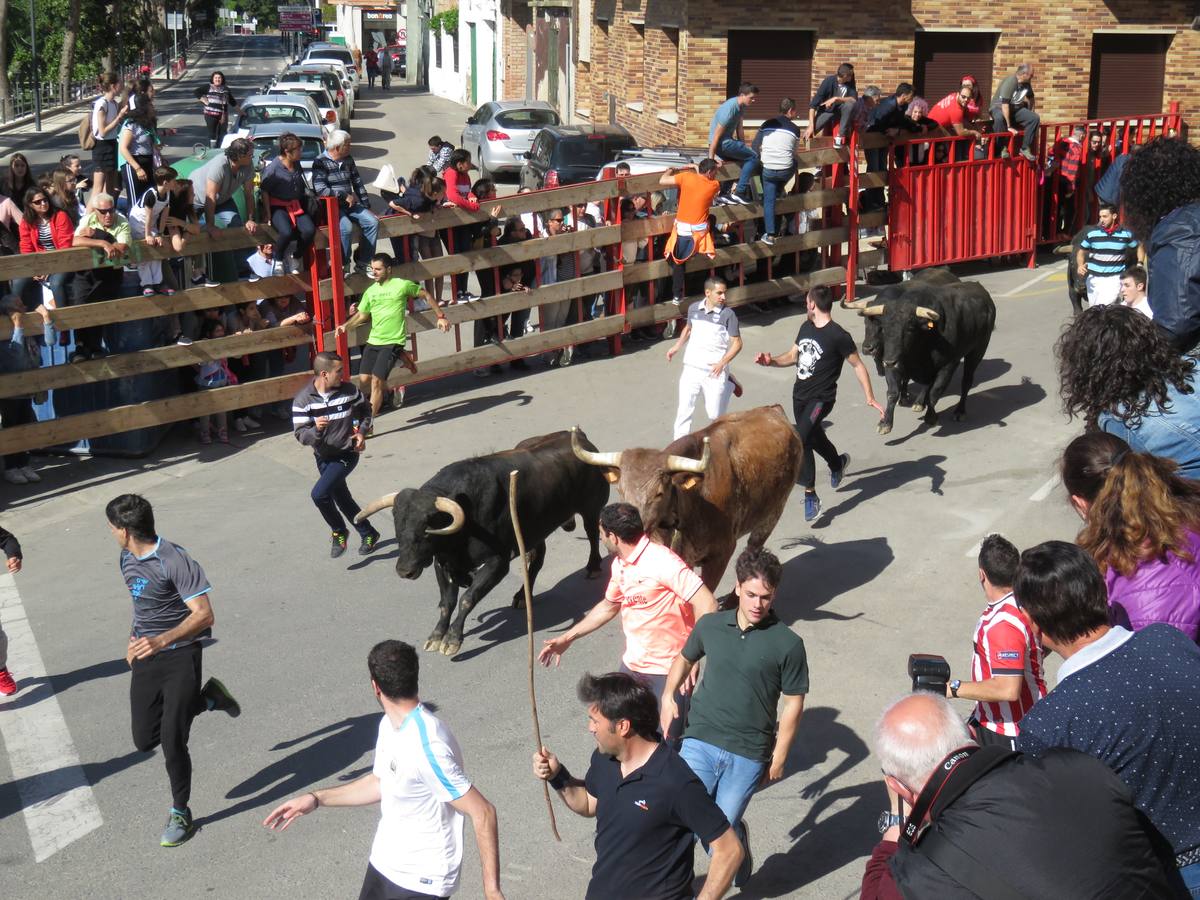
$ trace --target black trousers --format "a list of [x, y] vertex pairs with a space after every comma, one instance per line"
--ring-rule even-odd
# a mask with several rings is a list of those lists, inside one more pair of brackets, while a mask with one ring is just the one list
[[[31, 399], [27, 397], [23, 398], [0, 398], [0, 421], [4, 429], [15, 427], [26, 424], [31, 424], [37, 421]], [[27, 452], [23, 451], [17, 453], [5, 455], [0, 469], [5, 470], [22, 468], [29, 464], [30, 457]]]
[[211, 116], [205, 115], [204, 117], [208, 133], [209, 142], [211, 147], [217, 147], [220, 142], [222, 135], [222, 125], [225, 119], [219, 116]]
[[436, 895], [416, 892], [396, 885], [384, 876], [368, 862], [368, 868], [360, 891], [359, 900], [446, 900]]
[[271, 223], [278, 235], [274, 243], [274, 259], [282, 261], [289, 245], [295, 241], [295, 255], [303, 264], [308, 250], [314, 241], [316, 233], [316, 226], [312, 218], [307, 213], [298, 215], [294, 224], [286, 209], [276, 207], [272, 210]]
[[187, 809], [191, 791], [192, 764], [187, 745], [192, 721], [206, 707], [201, 695], [202, 647], [198, 644], [192, 644], [173, 650], [165, 650], [148, 659], [133, 661], [130, 689], [131, 718], [133, 742], [138, 751], [147, 752], [161, 745], [171, 789], [173, 807], [180, 810]]
[[835, 401], [804, 399], [794, 396], [793, 401], [796, 429], [803, 444], [803, 458], [799, 481], [806, 491], [815, 491], [815, 462], [814, 453], [819, 454], [833, 472], [841, 467], [840, 454], [829, 438], [821, 424], [835, 405]]

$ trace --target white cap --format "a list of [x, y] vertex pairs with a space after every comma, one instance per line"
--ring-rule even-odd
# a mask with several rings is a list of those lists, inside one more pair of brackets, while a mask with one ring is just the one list
[[380, 190], [398, 194], [401, 190], [392, 165], [384, 163], [381, 167], [379, 172], [372, 184], [372, 186]]

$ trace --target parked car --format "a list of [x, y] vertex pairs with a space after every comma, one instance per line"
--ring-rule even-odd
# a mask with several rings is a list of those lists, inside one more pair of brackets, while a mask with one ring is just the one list
[[537, 134], [520, 170], [520, 186], [537, 190], [593, 180], [602, 166], [616, 159], [622, 151], [637, 146], [630, 131], [618, 125], [557, 126], [544, 128]]
[[331, 60], [341, 63], [346, 70], [353, 84], [355, 94], [358, 95], [360, 74], [355, 65], [353, 55], [345, 46], [322, 42], [314, 42], [306, 48], [302, 62], [305, 63], [316, 60]]
[[324, 129], [326, 134], [336, 130], [336, 122], [326, 122], [311, 97], [280, 93], [267, 93], [246, 97], [230, 125], [229, 131], [221, 145], [226, 147], [235, 137], [251, 137], [265, 125], [279, 125], [296, 126], [305, 124]]
[[309, 82], [280, 81], [273, 86], [269, 93], [281, 93], [310, 97], [315, 103], [322, 118], [322, 124], [331, 123], [340, 128], [349, 128], [343, 121], [340, 114], [340, 108], [330, 96], [328, 91], [322, 84]]
[[560, 125], [560, 117], [551, 105], [543, 101], [496, 101], [483, 104], [468, 118], [458, 146], [469, 151], [480, 169], [480, 177], [488, 177], [490, 173], [519, 171], [525, 162], [525, 153], [530, 150], [534, 138], [543, 127]]
[[275, 80], [282, 81], [321, 84], [328, 91], [340, 108], [340, 121], [347, 121], [354, 116], [354, 97], [352, 86], [342, 80], [339, 74], [334, 72], [331, 67], [317, 66], [290, 66]]
[[664, 147], [624, 149], [612, 162], [604, 164], [597, 174], [596, 181], [615, 177], [617, 165], [622, 162], [629, 164], [631, 176], [663, 171], [669, 168], [679, 168], [698, 163], [708, 156], [705, 148]]

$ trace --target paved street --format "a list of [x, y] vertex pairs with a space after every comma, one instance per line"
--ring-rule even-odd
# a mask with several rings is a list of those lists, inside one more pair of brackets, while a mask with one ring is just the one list
[[[391, 519], [376, 521], [387, 539], [372, 558], [328, 559], [328, 532], [310, 501], [313, 459], [283, 428], [235, 439], [237, 447], [199, 447], [183, 426], [145, 460], [46, 458], [38, 487], [0, 486], [1, 521], [25, 546], [25, 571], [0, 578], [0, 617], [13, 639], [11, 665], [22, 691], [0, 703], [0, 859], [5, 900], [66, 897], [121, 898], [169, 892], [173, 897], [356, 897], [377, 817], [376, 809], [322, 809], [277, 835], [259, 826], [271, 806], [294, 793], [356, 777], [370, 767], [379, 713], [367, 680], [366, 653], [385, 636], [421, 645], [435, 622], [437, 588], [431, 571], [413, 583], [395, 577]], [[944, 398], [942, 424], [926, 431], [908, 409], [898, 409], [894, 433], [882, 438], [847, 367], [830, 435], [854, 460], [839, 491], [831, 491], [818, 462], [818, 484], [827, 512], [814, 528], [804, 523], [799, 489], [767, 545], [786, 562], [778, 613], [806, 641], [813, 685], [785, 779], [756, 795], [748, 810], [757, 874], [736, 897], [844, 898], [856, 893], [886, 795], [868, 748], [874, 719], [887, 702], [908, 690], [905, 666], [909, 652], [943, 653], [960, 674], [969, 662], [972, 629], [983, 603], [973, 558], [980, 538], [999, 529], [1022, 547], [1050, 538], [1071, 539], [1079, 525], [1055, 477], [1056, 455], [1079, 427], [1061, 415], [1051, 348], [1068, 311], [1063, 264], [1048, 260], [1041, 270], [976, 270], [998, 303], [998, 324], [964, 423], [953, 423]], [[669, 442], [679, 369], [663, 360], [665, 345], [635, 345], [626, 355], [480, 381], [469, 376], [411, 388], [404, 408], [384, 415], [350, 485], [359, 501], [422, 482], [449, 461], [578, 424], [602, 450]], [[512, 574], [476, 608], [457, 658], [422, 653], [422, 694], [460, 739], [471, 778], [500, 812], [502, 883], [509, 900], [582, 897], [592, 861], [593, 822], [575, 817], [555, 800], [561, 845], [550, 834], [540, 786], [532, 776], [524, 612], [507, 607], [520, 579]], [[153, 501], [161, 534], [189, 549], [214, 582], [215, 642], [205, 652], [205, 668], [235, 691], [245, 711], [239, 720], [206, 713], [192, 727], [193, 809], [203, 827], [190, 843], [170, 851], [157, 846], [170, 798], [160, 753], [136, 753], [130, 740], [126, 646], [131, 607], [102, 509], [111, 497], [131, 490]], [[437, 131], [456, 143], [466, 110], [430, 96], [364, 93], [353, 131], [356, 156], [369, 179], [385, 160], [403, 174], [423, 161], [425, 137]], [[559, 670], [537, 671], [543, 740], [580, 776], [593, 746], [574, 688], [581, 673], [616, 669], [623, 641], [614, 622], [571, 648]], [[561, 632], [601, 597], [603, 582], [583, 579], [587, 546], [581, 529], [552, 537], [536, 590], [535, 640]], [[790, 372], [752, 366], [754, 352], [787, 350], [803, 317], [799, 306], [741, 317], [746, 349], [733, 366], [746, 391], [733, 409], [782, 402], [790, 415]], [[280, 65], [277, 39], [224, 39], [192, 72], [223, 68], [240, 95]], [[182, 147], [202, 137], [202, 123], [185, 83], [161, 106]], [[468, 836], [460, 897], [482, 896], [473, 838]], [[75, 144], [70, 138], [33, 140], [35, 169]], [[835, 318], [861, 339], [861, 319], [835, 307]], [[22, 138], [0, 135], [5, 154]]]

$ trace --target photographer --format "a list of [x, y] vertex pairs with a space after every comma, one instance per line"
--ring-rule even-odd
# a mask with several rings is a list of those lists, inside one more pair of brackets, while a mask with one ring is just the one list
[[1016, 604], [1011, 586], [1020, 561], [1019, 552], [1013, 544], [998, 534], [990, 534], [982, 543], [978, 557], [979, 578], [987, 603], [973, 634], [972, 681], [951, 680], [946, 687], [946, 697], [976, 700], [977, 704], [969, 722], [977, 742], [982, 745], [1000, 744], [1012, 750], [1019, 731], [1018, 723], [1033, 704], [1046, 695], [1042, 654], [1033, 634], [1028, 617]]
[[1183, 897], [1167, 847], [1133, 805], [1128, 790], [1106, 766], [1082, 753], [1054, 749], [1038, 760], [1000, 747], [977, 747], [948, 700], [926, 691], [901, 698], [886, 709], [875, 728], [874, 745], [893, 807], [880, 818], [882, 836], [864, 870], [860, 900], [894, 900], [901, 897], [946, 900], [999, 900], [1012, 897], [1097, 898]]

